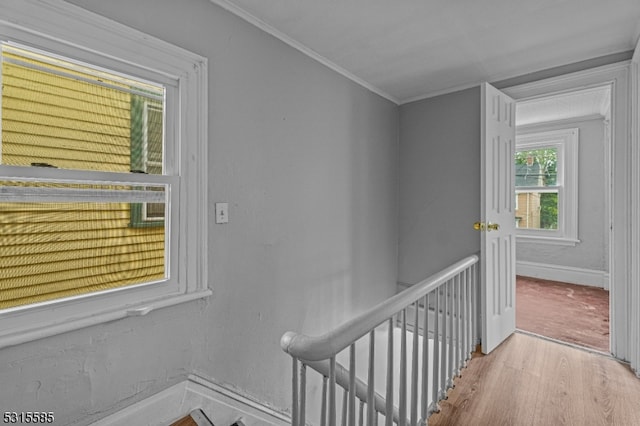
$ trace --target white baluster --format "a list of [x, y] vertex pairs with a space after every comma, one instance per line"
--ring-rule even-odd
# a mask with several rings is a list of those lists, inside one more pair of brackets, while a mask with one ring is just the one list
[[[320, 426], [335, 426], [337, 419], [337, 387], [341, 386], [343, 393], [341, 420], [343, 425], [355, 426], [357, 418], [360, 426], [364, 425], [366, 416], [368, 426], [377, 425], [379, 412], [385, 415], [385, 426], [423, 423], [432, 412], [439, 410], [439, 403], [464, 366], [478, 341], [479, 275], [478, 257], [474, 255], [462, 260], [403, 294], [390, 299], [390, 303], [374, 309], [322, 336], [299, 338], [299, 334], [289, 331], [282, 336], [281, 347], [292, 356], [292, 425], [301, 426], [306, 425], [306, 368], [311, 367], [323, 376]], [[383, 321], [388, 321], [386, 400], [375, 393], [375, 329]], [[370, 332], [369, 345], [368, 384], [356, 377], [356, 342], [366, 331]], [[407, 308], [414, 307], [414, 316], [411, 366], [407, 366]], [[401, 324], [400, 361], [394, 360], [394, 328]], [[349, 368], [336, 364], [336, 354], [350, 346]], [[394, 408], [394, 363], [399, 365], [399, 406]], [[420, 325], [420, 303], [424, 304], [424, 319]], [[423, 342], [420, 348], [419, 330], [423, 327]], [[433, 350], [429, 337], [430, 329], [433, 337]], [[430, 317], [431, 311], [434, 315], [433, 325]], [[356, 408], [356, 397], [361, 403]], [[434, 308], [433, 312], [428, 308], [431, 303]], [[406, 374], [412, 374], [410, 383]]]
[[335, 356], [330, 358], [329, 390], [329, 426], [335, 426], [336, 422], [336, 363]]
[[461, 319], [462, 321], [462, 365], [466, 366], [468, 347], [468, 281], [469, 279], [468, 270], [463, 271], [462, 290], [461, 289], [462, 297]]
[[298, 362], [297, 358], [293, 357], [292, 372], [292, 425], [297, 426], [299, 422], [298, 411], [298, 406], [299, 402], [298, 397], [299, 386], [298, 385]]
[[372, 426], [375, 424], [373, 421], [375, 414], [375, 402], [374, 398], [375, 392], [374, 376], [375, 370], [375, 330], [371, 330], [369, 334], [369, 354], [368, 377], [367, 409], [368, 407], [367, 422], [368, 426]]
[[433, 362], [433, 377], [432, 396], [433, 404], [431, 408], [431, 412], [434, 412], [438, 410], [439, 380], [440, 375], [439, 373], [440, 363], [439, 356], [440, 352], [439, 348], [440, 342], [440, 322], [439, 318], [440, 314], [439, 312], [440, 298], [440, 288], [434, 289], [434, 330], [433, 337], [434, 335]]
[[399, 426], [406, 426], [406, 402], [407, 381], [406, 383], [407, 375], [407, 364], [406, 355], [407, 350], [406, 343], [406, 308], [401, 311], [402, 318], [401, 331], [401, 338], [400, 371], [399, 406]]
[[411, 388], [411, 406], [410, 413], [411, 425], [414, 426], [418, 423], [418, 379], [420, 375], [418, 370], [419, 366], [419, 311], [419, 303], [417, 300], [414, 304], [415, 313], [414, 314], [413, 338], [412, 353]]
[[440, 357], [441, 361], [440, 370], [440, 386], [438, 395], [438, 399], [444, 399], [446, 393], [447, 381], [447, 349], [448, 341], [447, 318], [448, 299], [447, 288], [448, 281], [441, 287], [443, 292], [442, 315], [442, 325], [441, 352]]
[[303, 363], [301, 363], [300, 368], [300, 396], [299, 419], [299, 426], [306, 426], [306, 365]]
[[422, 370], [422, 394], [421, 405], [422, 409], [421, 414], [422, 421], [425, 422], [428, 416], [428, 406], [429, 402], [428, 399], [429, 359], [429, 293], [423, 297], [424, 303], [423, 334]]
[[328, 377], [323, 375], [322, 401], [321, 402], [321, 426], [326, 426], [327, 410], [327, 393], [328, 381]]
[[393, 424], [393, 382], [393, 370], [394, 366], [393, 362], [394, 344], [394, 317], [392, 316], [388, 321], [388, 330], [387, 353], [387, 362], [386, 393], [386, 411], [385, 426], [392, 426]]
[[475, 291], [476, 277], [475, 264], [470, 270], [469, 293], [469, 346], [468, 350], [471, 355], [475, 351], [476, 333], [475, 326], [476, 328], [475, 316], [477, 316]]
[[461, 274], [458, 274], [454, 283], [454, 292], [455, 296], [454, 303], [455, 318], [454, 316], [456, 340], [455, 343], [456, 350], [454, 354], [455, 366], [455, 376], [459, 376], [461, 368], [462, 350], [461, 343], [462, 345], [461, 328]]
[[446, 396], [447, 389], [452, 387], [455, 369], [454, 361], [455, 341], [454, 314], [454, 287], [455, 277], [447, 282], [448, 302], [448, 310], [449, 316], [448, 320], [449, 324], [449, 335], [450, 333], [448, 349], [448, 365], [447, 372], [448, 377], [444, 391]]
[[355, 410], [356, 409], [355, 404], [356, 391], [355, 382], [356, 374], [355, 376], [356, 366], [356, 346], [354, 342], [350, 348], [349, 380], [349, 398], [348, 403], [349, 413], [348, 426], [355, 426], [356, 413]]
[[343, 393], [342, 410], [341, 425], [343, 426], [347, 426], [348, 403], [348, 392], [347, 390], [343, 388]]

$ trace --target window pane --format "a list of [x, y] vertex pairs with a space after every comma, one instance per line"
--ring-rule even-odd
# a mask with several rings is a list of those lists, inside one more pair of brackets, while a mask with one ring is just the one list
[[2, 164], [19, 166], [46, 165], [66, 169], [162, 174], [164, 119], [164, 87], [140, 81], [81, 64], [40, 53], [3, 45], [2, 50], [2, 146], [1, 156]]
[[[164, 216], [164, 198], [167, 192], [162, 187], [144, 188], [123, 186], [50, 184], [30, 182], [6, 182], [0, 182], [0, 301], [1, 309], [123, 287], [165, 279], [165, 232], [163, 226], [140, 228], [131, 226], [131, 206], [144, 203], [149, 199]], [[57, 196], [64, 201], [47, 201]], [[73, 201], [83, 196], [88, 201]]]
[[554, 191], [548, 192], [531, 191], [527, 192], [516, 192], [517, 199], [516, 220], [516, 225], [518, 228], [558, 230], [558, 192]]
[[557, 169], [558, 151], [556, 147], [545, 147], [531, 150], [520, 150], [515, 153], [516, 186], [532, 186], [536, 187], [557, 186]]

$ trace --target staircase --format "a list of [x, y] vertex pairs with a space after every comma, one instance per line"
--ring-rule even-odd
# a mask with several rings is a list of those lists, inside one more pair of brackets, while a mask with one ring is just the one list
[[478, 275], [477, 271], [478, 255], [465, 258], [436, 274], [394, 296], [324, 335], [315, 337], [293, 332], [284, 333], [280, 345], [292, 358], [292, 425], [299, 426], [313, 424], [335, 426], [340, 412], [341, 425], [425, 425], [430, 414], [438, 410], [438, 402], [444, 398], [454, 379], [465, 365], [478, 342]]
[[[202, 409], [195, 409], [188, 415], [178, 420], [169, 426], [214, 426], [214, 423], [211, 422]], [[245, 426], [241, 420], [238, 420], [229, 426]]]

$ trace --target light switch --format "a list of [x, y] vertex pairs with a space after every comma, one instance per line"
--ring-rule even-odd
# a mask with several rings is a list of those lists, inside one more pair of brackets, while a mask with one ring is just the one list
[[228, 218], [228, 203], [215, 203], [216, 224], [224, 224], [228, 223], [229, 219]]

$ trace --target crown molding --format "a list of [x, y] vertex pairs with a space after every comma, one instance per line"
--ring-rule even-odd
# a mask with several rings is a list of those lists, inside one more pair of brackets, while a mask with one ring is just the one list
[[250, 13], [227, 0], [208, 0], [212, 3], [220, 7], [242, 19], [297, 50], [366, 89], [398, 105], [401, 104], [399, 100], [393, 96], [376, 87], [326, 58], [320, 54], [288, 36]]
[[[577, 85], [582, 89], [588, 89], [605, 85], [611, 82], [618, 73], [627, 73], [631, 62], [629, 59], [621, 62], [614, 63], [557, 76], [509, 87], [500, 89], [509, 96], [519, 101], [533, 99], [575, 91]], [[532, 95], [534, 92], [543, 94], [536, 94]], [[564, 87], [559, 89], [560, 85]]]
[[447, 88], [426, 93], [416, 96], [408, 98], [401, 100], [399, 105], [404, 105], [409, 103], [416, 102], [436, 97], [438, 96], [450, 94], [476, 87], [479, 88], [484, 81], [479, 81], [477, 82], [461, 85]]
[[517, 132], [525, 132], [531, 130], [536, 130], [554, 127], [559, 126], [572, 125], [581, 122], [597, 120], [605, 120], [607, 116], [600, 114], [589, 114], [580, 116], [548, 121], [537, 122], [524, 124], [516, 124], [517, 128]]

